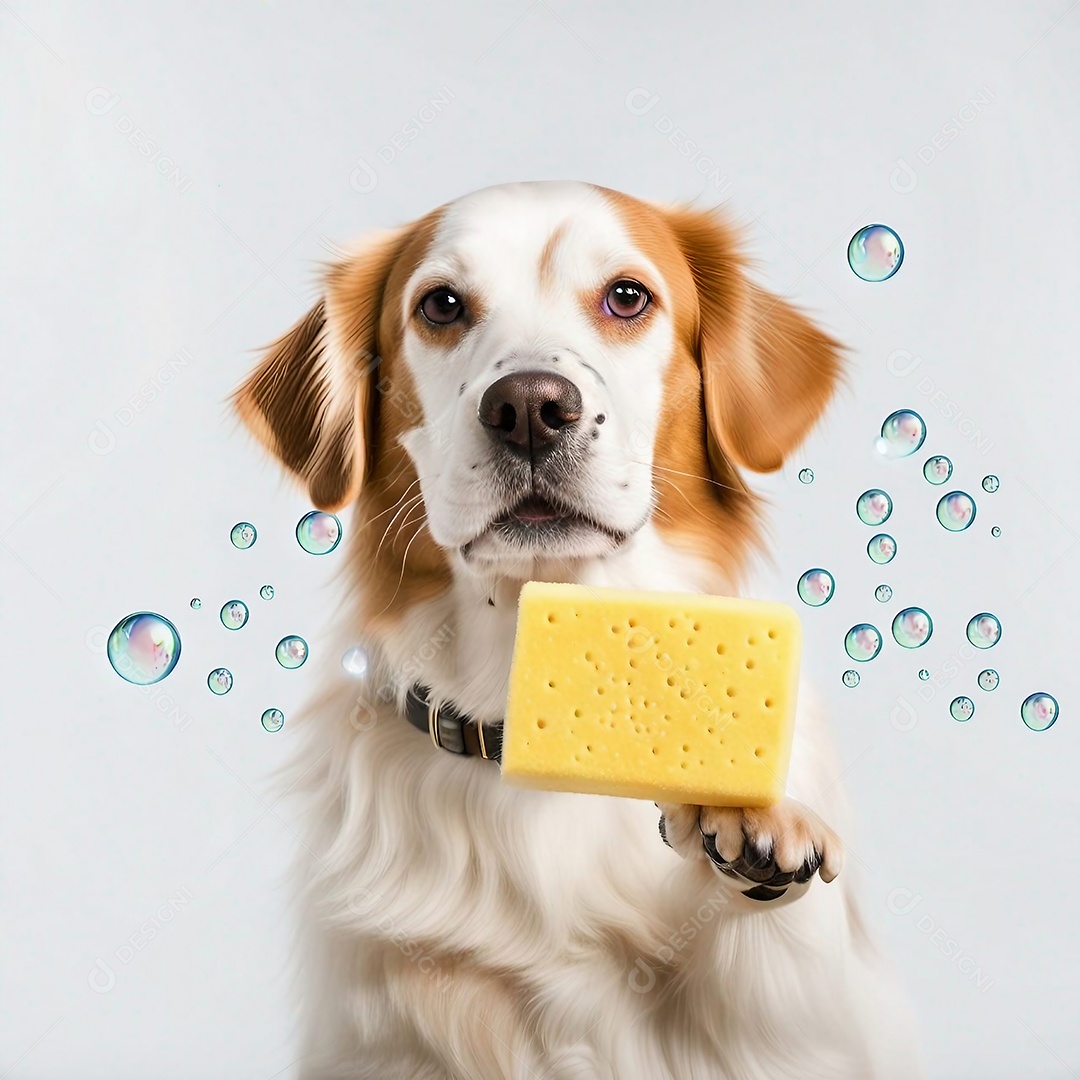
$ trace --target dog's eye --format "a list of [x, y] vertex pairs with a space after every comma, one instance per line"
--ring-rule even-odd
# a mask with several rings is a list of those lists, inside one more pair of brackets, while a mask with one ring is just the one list
[[650, 299], [650, 294], [640, 283], [627, 279], [617, 281], [610, 287], [605, 300], [605, 306], [608, 312], [620, 318], [631, 318], [640, 314], [646, 307]]
[[425, 295], [420, 304], [421, 313], [431, 323], [439, 325], [449, 324], [455, 321], [462, 315], [463, 305], [460, 299], [447, 288], [439, 288]]

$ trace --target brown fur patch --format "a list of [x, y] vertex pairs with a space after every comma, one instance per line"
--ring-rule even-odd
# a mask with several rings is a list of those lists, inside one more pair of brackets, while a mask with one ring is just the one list
[[555, 256], [560, 243], [568, 231], [569, 223], [563, 221], [551, 234], [545, 244], [540, 256], [538, 269], [540, 285], [544, 287], [550, 286], [555, 281]]

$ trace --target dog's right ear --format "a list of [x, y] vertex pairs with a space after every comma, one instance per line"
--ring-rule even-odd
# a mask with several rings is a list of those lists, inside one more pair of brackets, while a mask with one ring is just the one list
[[233, 405], [251, 432], [306, 484], [314, 506], [332, 512], [352, 502], [361, 491], [374, 438], [374, 385], [379, 353], [377, 331], [387, 276], [408, 229], [401, 229], [366, 240], [356, 251], [329, 267], [324, 276], [324, 297], [286, 334], [269, 347], [259, 365], [233, 395]]

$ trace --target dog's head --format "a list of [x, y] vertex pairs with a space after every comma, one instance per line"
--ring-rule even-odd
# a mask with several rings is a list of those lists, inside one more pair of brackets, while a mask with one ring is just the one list
[[334, 510], [358, 499], [367, 583], [387, 596], [446, 585], [450, 570], [525, 578], [573, 571], [580, 561], [610, 555], [646, 528], [734, 573], [753, 533], [754, 503], [736, 468], [775, 471], [807, 432], [827, 402], [839, 373], [838, 346], [794, 308], [750, 281], [733, 231], [710, 212], [658, 207], [584, 183], [502, 185], [466, 196], [410, 225], [367, 241], [327, 270], [322, 299], [268, 354], [235, 396], [240, 414], [257, 435], [306, 483], [316, 506]]

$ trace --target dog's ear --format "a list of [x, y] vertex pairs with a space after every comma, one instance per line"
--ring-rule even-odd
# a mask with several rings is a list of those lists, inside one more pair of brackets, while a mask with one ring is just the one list
[[695, 347], [701, 370], [709, 440], [709, 454], [714, 463], [718, 448], [733, 462], [759, 472], [775, 471], [799, 444], [823, 411], [841, 375], [841, 347], [793, 306], [750, 281], [734, 230], [712, 212], [679, 208], [666, 213], [693, 276], [699, 311]]
[[379, 355], [377, 331], [387, 276], [407, 230], [403, 229], [368, 238], [355, 251], [328, 267], [325, 273], [323, 297], [291, 330], [268, 348], [260, 364], [232, 396], [235, 410], [257, 438], [306, 484], [313, 504], [323, 510], [337, 510], [354, 500], [362, 488], [373, 441], [375, 371]]

